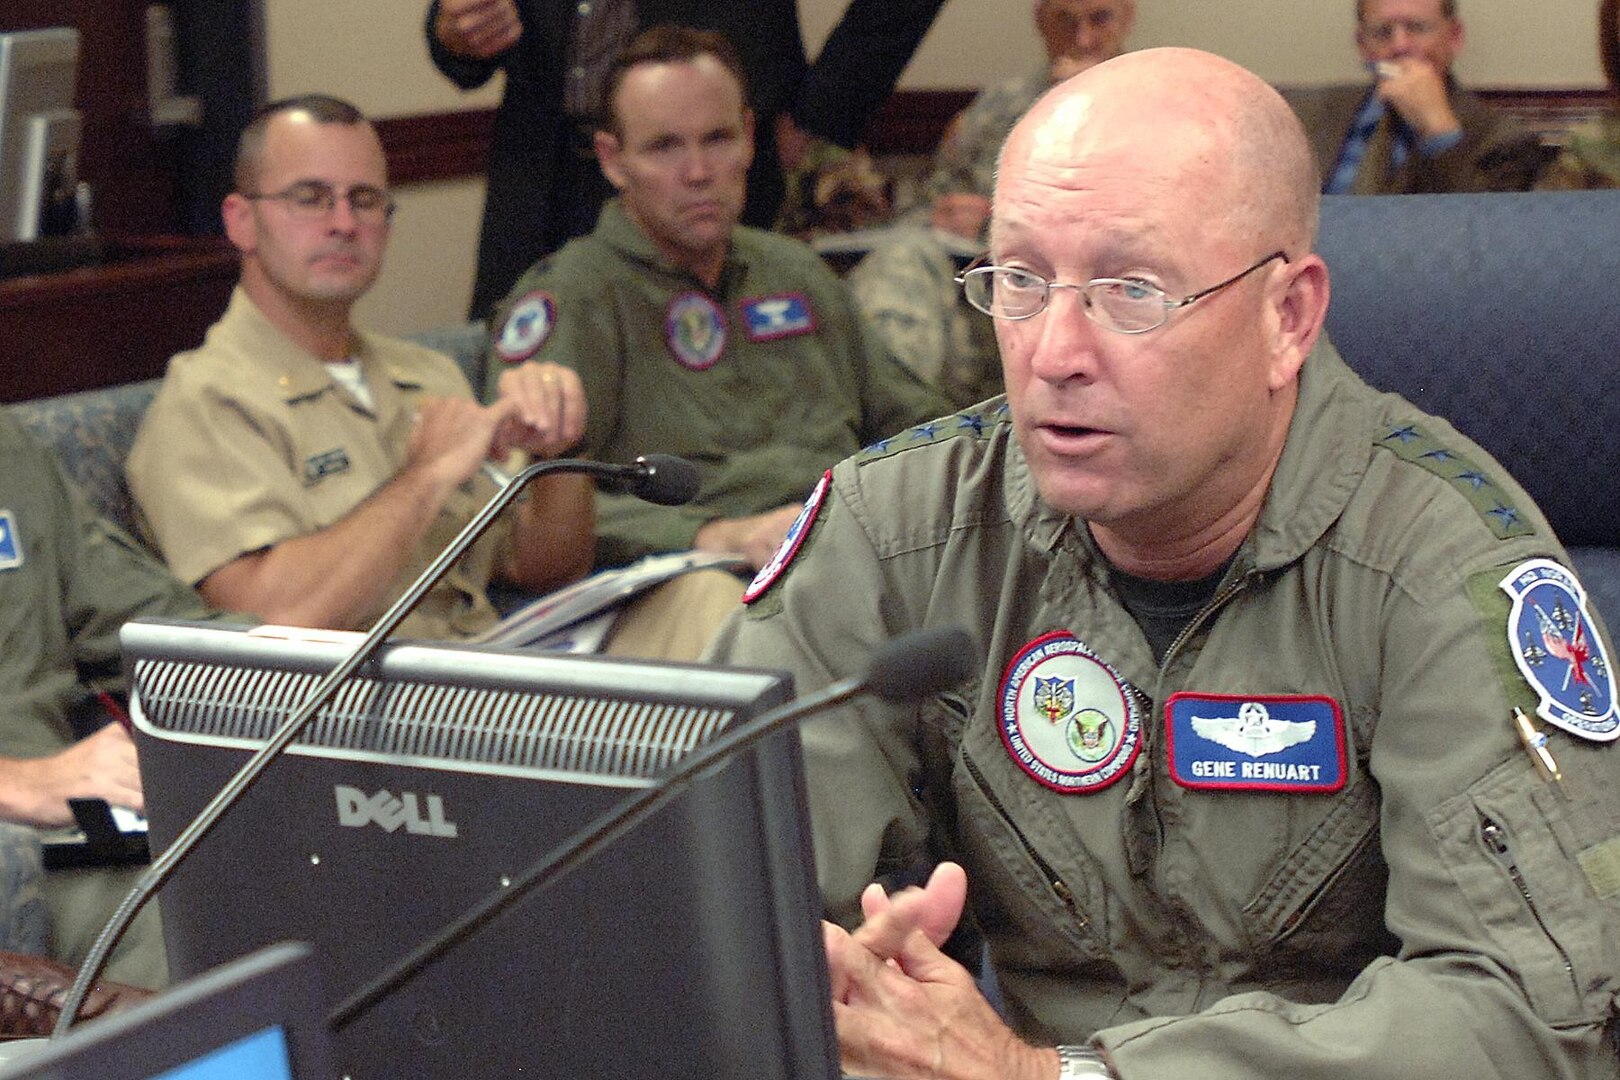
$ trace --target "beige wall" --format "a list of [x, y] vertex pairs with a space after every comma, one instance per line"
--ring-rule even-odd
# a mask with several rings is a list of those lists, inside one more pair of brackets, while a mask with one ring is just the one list
[[[496, 85], [465, 95], [439, 76], [427, 58], [420, 27], [426, 0], [266, 0], [269, 83], [273, 97], [319, 88], [350, 98], [374, 117], [487, 107], [499, 99]], [[1351, 0], [1140, 0], [1135, 46], [1190, 45], [1221, 52], [1273, 81], [1296, 84], [1354, 79], [1359, 74], [1351, 46]], [[468, 181], [404, 188], [385, 275], [362, 306], [361, 318], [376, 328], [397, 334], [462, 318], [470, 292], [483, 185]], [[1595, 50], [1595, 0], [1460, 0], [1470, 40], [1459, 73], [1473, 84], [1496, 86], [1600, 86], [1604, 82]], [[977, 86], [1022, 70], [1039, 52], [1024, 0], [949, 0], [901, 82], [908, 88]], [[848, 0], [800, 0], [805, 37], [812, 50], [817, 49]]]

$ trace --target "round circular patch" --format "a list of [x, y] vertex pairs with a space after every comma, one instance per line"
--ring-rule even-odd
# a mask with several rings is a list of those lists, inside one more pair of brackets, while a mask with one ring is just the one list
[[744, 591], [741, 598], [742, 604], [750, 604], [766, 591], [783, 573], [801, 545], [823, 503], [832, 479], [831, 470], [827, 470], [808, 498], [770, 559], [761, 568]]
[[692, 370], [704, 370], [714, 365], [723, 353], [727, 334], [723, 313], [713, 301], [701, 293], [689, 292], [675, 297], [670, 303], [666, 313], [666, 337], [671, 352], [682, 365]]
[[1117, 672], [1068, 632], [1053, 632], [1028, 643], [1008, 664], [1000, 691], [1001, 740], [1017, 764], [1040, 784], [1064, 794], [1085, 794], [1107, 787], [1126, 774], [1141, 748], [1142, 722], [1135, 696]]
[[521, 298], [510, 312], [494, 345], [495, 352], [505, 363], [514, 364], [527, 360], [534, 355], [549, 337], [556, 324], [556, 306], [553, 297], [542, 291], [533, 291]]

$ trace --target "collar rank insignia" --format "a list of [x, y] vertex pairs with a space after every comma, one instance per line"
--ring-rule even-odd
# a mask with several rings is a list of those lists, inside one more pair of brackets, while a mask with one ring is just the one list
[[1343, 788], [1347, 775], [1347, 749], [1342, 709], [1334, 698], [1317, 695], [1233, 695], [1180, 692], [1166, 701], [1167, 753], [1172, 777], [1179, 786], [1194, 790], [1303, 793], [1332, 793]]
[[699, 292], [688, 292], [678, 296], [671, 301], [666, 312], [665, 326], [667, 343], [675, 358], [687, 369], [699, 371], [712, 367], [720, 358], [725, 348], [727, 333], [725, 321], [721, 310], [711, 299]]
[[1508, 621], [1509, 649], [1521, 674], [1541, 699], [1536, 712], [1549, 722], [1577, 736], [1594, 741], [1610, 741], [1620, 738], [1620, 717], [1616, 705], [1616, 687], [1610, 659], [1588, 613], [1585, 589], [1572, 572], [1549, 559], [1532, 559], [1518, 565], [1498, 583], [1513, 601]]
[[544, 291], [534, 291], [523, 296], [511, 310], [494, 345], [494, 351], [505, 363], [516, 364], [531, 358], [543, 346], [556, 325], [556, 306], [554, 298]]
[[787, 337], [813, 333], [816, 325], [808, 298], [801, 294], [785, 294], [742, 302], [741, 307], [744, 317], [747, 336], [754, 342], [769, 341]]
[[1142, 724], [1135, 692], [1114, 669], [1068, 632], [1053, 632], [1025, 644], [1006, 669], [999, 695], [1000, 731], [1006, 749], [1021, 769], [1043, 786], [1064, 794], [1087, 794], [1102, 790], [1127, 775], [1141, 748]]
[[750, 604], [766, 592], [785, 570], [801, 546], [824, 502], [832, 480], [832, 472], [828, 469], [814, 488], [777, 549], [744, 590], [741, 599], [742, 604]]
[[11, 570], [22, 566], [24, 561], [20, 540], [17, 534], [14, 515], [10, 510], [0, 510], [0, 570]]

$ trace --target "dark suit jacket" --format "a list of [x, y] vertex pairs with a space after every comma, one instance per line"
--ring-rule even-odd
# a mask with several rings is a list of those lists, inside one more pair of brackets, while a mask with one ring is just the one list
[[[495, 121], [472, 315], [481, 318], [531, 264], [572, 237], [589, 231], [609, 190], [594, 161], [579, 154], [580, 136], [562, 110], [564, 78], [575, 0], [515, 0], [524, 26], [522, 38], [506, 55], [488, 62], [469, 61], [444, 51], [431, 31], [439, 0], [432, 0], [427, 15], [427, 36], [433, 61], [446, 76], [465, 89], [480, 85], [503, 67], [508, 81]], [[804, 54], [796, 0], [636, 0], [640, 27], [671, 23], [724, 32], [737, 46], [750, 79], [750, 98], [757, 117], [755, 158], [744, 222], [769, 227], [784, 193], [774, 142], [774, 117], [787, 109], [802, 129], [851, 147], [888, 94], [945, 0], [852, 0], [812, 67]]]
[[[1464, 132], [1460, 143], [1430, 158], [1411, 153], [1399, 168], [1390, 168], [1378, 177], [1358, 178], [1357, 192], [1391, 194], [1501, 191], [1528, 190], [1545, 158], [1538, 137], [1518, 125], [1512, 118], [1486, 105], [1473, 95], [1453, 87], [1450, 101]], [[1324, 183], [1329, 179], [1351, 125], [1369, 91], [1364, 84], [1284, 91], [1284, 95], [1299, 116], [1311, 140]], [[1394, 122], [1393, 110], [1388, 110], [1375, 139], [1387, 137]]]

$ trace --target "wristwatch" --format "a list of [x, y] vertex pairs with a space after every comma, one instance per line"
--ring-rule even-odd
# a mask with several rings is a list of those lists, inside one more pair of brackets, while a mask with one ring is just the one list
[[1059, 1045], [1055, 1047], [1060, 1062], [1059, 1080], [1115, 1080], [1115, 1076], [1100, 1053], [1088, 1047]]

